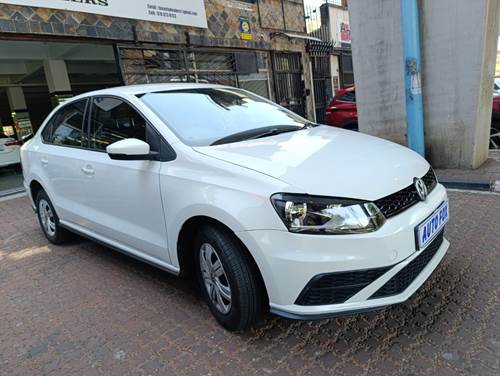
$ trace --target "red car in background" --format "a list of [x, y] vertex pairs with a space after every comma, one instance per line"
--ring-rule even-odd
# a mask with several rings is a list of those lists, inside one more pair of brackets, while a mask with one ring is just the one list
[[500, 149], [500, 95], [496, 91], [493, 98], [492, 121], [490, 135], [490, 149]]
[[358, 120], [356, 100], [355, 89], [354, 85], [343, 89], [340, 89], [326, 109], [325, 122], [328, 125], [339, 127], [352, 130], [358, 130]]
[[[358, 130], [358, 118], [356, 100], [355, 89], [354, 85], [340, 90], [338, 92], [326, 109], [325, 120], [325, 124], [352, 130]], [[499, 84], [498, 91], [496, 89], [493, 99], [493, 105], [491, 131], [490, 144], [491, 149], [500, 149], [500, 86]]]

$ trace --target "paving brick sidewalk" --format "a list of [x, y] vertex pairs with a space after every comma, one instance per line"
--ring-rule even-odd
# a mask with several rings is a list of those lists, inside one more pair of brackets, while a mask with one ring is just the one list
[[41, 233], [26, 198], [0, 202], [0, 375], [211, 375], [339, 375], [360, 374], [371, 375], [457, 374], [500, 375], [500, 195], [463, 192], [450, 192], [452, 220], [446, 231], [452, 245], [448, 254], [434, 274], [408, 302], [376, 313], [312, 322], [296, 322], [269, 316], [251, 332], [240, 334], [230, 334], [217, 325], [193, 288], [165, 273], [89, 241], [82, 241], [60, 247], [48, 245]]

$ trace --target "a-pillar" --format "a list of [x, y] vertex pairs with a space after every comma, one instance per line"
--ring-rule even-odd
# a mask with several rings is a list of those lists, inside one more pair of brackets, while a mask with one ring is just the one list
[[72, 97], [72, 90], [66, 64], [64, 60], [45, 60], [43, 65], [46, 78], [52, 103], [54, 107]]
[[31, 135], [33, 132], [31, 121], [22, 87], [7, 87], [7, 95], [13, 121], [14, 121], [15, 131], [19, 140], [23, 140], [27, 136]]
[[[499, 0], [419, 0], [421, 38], [422, 76], [426, 156], [437, 168], [477, 168], [487, 159], [489, 134], [491, 123], [492, 95], [497, 45], [497, 32], [500, 13]], [[349, 0], [349, 7], [356, 92], [360, 131], [379, 136], [406, 145], [407, 131], [401, 17], [401, 0]]]

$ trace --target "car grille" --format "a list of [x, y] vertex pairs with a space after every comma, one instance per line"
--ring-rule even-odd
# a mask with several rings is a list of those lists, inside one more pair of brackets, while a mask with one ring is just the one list
[[388, 271], [392, 266], [380, 268], [345, 272], [324, 274], [316, 276], [310, 281], [301, 293], [294, 304], [305, 306], [323, 305], [343, 303]]
[[437, 236], [422, 253], [413, 260], [395, 275], [370, 297], [370, 299], [381, 298], [399, 294], [405, 291], [410, 284], [415, 280], [436, 254], [443, 242], [444, 236], [444, 229]]
[[[395, 266], [393, 265], [385, 267], [354, 271], [331, 273], [318, 275], [312, 278], [303, 290], [297, 299], [295, 304], [303, 306], [308, 306], [338, 304], [343, 303], [390, 270]], [[409, 286], [428, 264], [436, 254], [444, 239], [444, 229], [436, 237], [425, 250], [394, 276], [369, 298], [372, 299], [385, 297], [402, 293]]]
[[[400, 213], [414, 205], [420, 201], [420, 198], [414, 185], [413, 184], [395, 193], [380, 199], [374, 202], [387, 219]], [[429, 194], [436, 186], [438, 182], [432, 168], [430, 168], [428, 172], [422, 178], [426, 186]]]

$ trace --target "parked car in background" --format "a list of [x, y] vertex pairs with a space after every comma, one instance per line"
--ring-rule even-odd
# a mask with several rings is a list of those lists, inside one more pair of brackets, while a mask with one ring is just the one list
[[[358, 130], [358, 117], [356, 100], [355, 87], [351, 86], [343, 89], [340, 89], [326, 109], [325, 120], [325, 124], [351, 130]], [[500, 149], [500, 78], [496, 78], [494, 85], [494, 93], [493, 102], [492, 121], [490, 135], [490, 149]]]
[[325, 122], [328, 126], [329, 125], [351, 130], [358, 130], [358, 119], [356, 101], [355, 86], [340, 89], [326, 109]]
[[[500, 149], [500, 93], [494, 92], [493, 100], [492, 113], [492, 122], [490, 134], [490, 149]], [[498, 78], [494, 81], [497, 83]], [[496, 83], [495, 86], [496, 88]]]
[[500, 94], [500, 77], [496, 77], [494, 81], [494, 93]]
[[175, 274], [195, 275], [211, 313], [228, 330], [244, 330], [258, 319], [264, 310], [292, 319], [315, 319], [375, 309], [407, 300], [428, 278], [443, 258], [450, 244], [444, 237], [444, 227], [449, 218], [447, 193], [425, 159], [405, 147], [367, 135], [310, 123], [294, 113], [248, 91], [225, 86], [181, 83], [122, 87], [89, 93], [73, 98], [53, 111], [33, 139], [24, 145], [21, 152], [25, 183], [43, 231], [48, 240], [57, 244], [66, 240], [69, 231], [89, 237]]
[[2, 167], [20, 164], [21, 160], [20, 159], [20, 149], [21, 143], [14, 138], [7, 136], [0, 131], [0, 167]]

